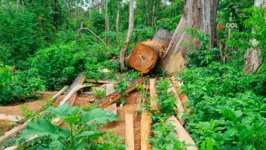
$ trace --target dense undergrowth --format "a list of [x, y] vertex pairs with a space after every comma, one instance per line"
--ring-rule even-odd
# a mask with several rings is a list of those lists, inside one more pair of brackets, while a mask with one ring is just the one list
[[[245, 74], [243, 70], [244, 66], [243, 56], [246, 49], [254, 46], [250, 44], [248, 39], [253, 38], [260, 42], [254, 47], [261, 49], [265, 53], [264, 38], [260, 37], [265, 34], [266, 23], [259, 20], [262, 14], [266, 14], [264, 9], [254, 8], [252, 15], [244, 24], [251, 27], [257, 31], [251, 34], [244, 32], [238, 32], [234, 34], [238, 39], [237, 41], [233, 39], [231, 40], [227, 50], [235, 46], [238, 46], [238, 52], [232, 51], [229, 58], [225, 62], [217, 55], [216, 51], [208, 47], [200, 48], [200, 52], [192, 51], [189, 56], [191, 60], [187, 65], [187, 69], [176, 77], [184, 82], [182, 91], [188, 95], [189, 100], [186, 105], [191, 111], [183, 116], [187, 123], [186, 127], [191, 133], [191, 135], [196, 142], [200, 149], [217, 149], [221, 150], [234, 149], [240, 149], [261, 150], [265, 149], [266, 144], [265, 140], [266, 134], [265, 127], [266, 129], [266, 94], [265, 90], [266, 86], [265, 64], [265, 56], [262, 54], [262, 64], [259, 70], [251, 74]], [[200, 39], [203, 43], [205, 38]], [[199, 33], [193, 32], [195, 36]], [[255, 21], [258, 25], [253, 25]]]
[[265, 141], [263, 140], [266, 136], [265, 128], [266, 126], [266, 104], [265, 106], [266, 99], [262, 84], [265, 84], [265, 80], [263, 81], [260, 75], [245, 75], [242, 70], [242, 68], [237, 68], [234, 63], [224, 64], [214, 62], [206, 67], [193, 68], [185, 70], [180, 76], [185, 85], [181, 89], [188, 95], [189, 99], [187, 106], [190, 110], [190, 114], [187, 114], [186, 118], [188, 122], [186, 126], [188, 130], [190, 130], [195, 141], [204, 149], [206, 145], [212, 145], [214, 149], [263, 149], [266, 145]]

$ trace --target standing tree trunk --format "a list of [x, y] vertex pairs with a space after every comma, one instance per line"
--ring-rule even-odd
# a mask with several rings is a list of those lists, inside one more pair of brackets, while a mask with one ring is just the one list
[[130, 0], [129, 16], [129, 23], [127, 36], [124, 48], [123, 47], [120, 53], [120, 67], [121, 71], [123, 71], [125, 67], [125, 59], [126, 51], [128, 48], [130, 44], [130, 41], [132, 37], [134, 26], [134, 0]]
[[119, 34], [118, 36], [119, 32], [119, 28], [120, 16], [120, 11], [118, 6], [118, 8], [116, 18], [116, 40], [118, 44], [119, 42]]
[[110, 43], [110, 39], [108, 35], [107, 34], [108, 31], [109, 33], [110, 29], [109, 17], [108, 12], [108, 0], [106, 0], [105, 3], [105, 34], [106, 46], [108, 47]]
[[217, 11], [219, 0], [185, 0], [184, 7], [184, 13], [177, 27], [170, 43], [166, 51], [166, 52], [161, 60], [161, 68], [168, 72], [168, 74], [174, 74], [179, 72], [183, 69], [187, 59], [186, 54], [189, 49], [190, 48], [183, 45], [187, 42], [192, 42], [198, 49], [199, 45], [199, 41], [195, 38], [189, 35], [185, 30], [187, 28], [194, 28], [198, 29], [202, 32], [211, 36], [211, 46], [215, 46], [217, 42], [216, 27], [216, 19]]
[[149, 9], [148, 0], [144, 0], [146, 9], [146, 14], [145, 12], [146, 18], [146, 25], [149, 25]]
[[[245, 58], [245, 65], [244, 72], [248, 74], [248, 73], [252, 73], [256, 71], [260, 66], [262, 62], [262, 60], [263, 59], [259, 58], [261, 54], [261, 50], [260, 49], [250, 48], [246, 51], [244, 58]], [[266, 0], [255, 0], [255, 6], [260, 7], [266, 7]], [[258, 42], [258, 41], [254, 39], [252, 40], [251, 41], [252, 46], [257, 46]], [[254, 32], [253, 30], [252, 32]]]
[[156, 0], [153, 0], [152, 3], [153, 3], [152, 14], [152, 26], [154, 29], [155, 25], [155, 20], [156, 22], [155, 18], [155, 14], [156, 4]]

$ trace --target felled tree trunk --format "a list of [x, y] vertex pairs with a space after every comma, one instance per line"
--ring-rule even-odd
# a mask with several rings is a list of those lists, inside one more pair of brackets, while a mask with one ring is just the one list
[[161, 58], [169, 43], [172, 35], [172, 33], [167, 30], [159, 30], [156, 34], [152, 40], [150, 40], [143, 42], [137, 44], [131, 54], [126, 61], [129, 66], [139, 71], [143, 74], [150, 72], [150, 70], [154, 68], [160, 58]]
[[[249, 48], [246, 52], [244, 57], [245, 59], [245, 65], [244, 72], [248, 74], [251, 73], [255, 72], [260, 66], [262, 62], [262, 60], [259, 56], [261, 55], [261, 50], [259, 49]], [[264, 0], [255, 0], [255, 6], [260, 7], [266, 7], [266, 1]], [[254, 47], [258, 45], [258, 41], [254, 39], [251, 42], [252, 46], [254, 46]]]
[[166, 52], [161, 60], [161, 68], [168, 72], [168, 74], [174, 74], [179, 72], [183, 69], [187, 59], [186, 54], [190, 47], [184, 46], [184, 43], [188, 42], [192, 42], [197, 48], [200, 46], [198, 40], [188, 34], [185, 30], [187, 28], [194, 28], [198, 29], [202, 32], [211, 36], [211, 46], [215, 45], [217, 40], [216, 31], [216, 17], [218, 5], [218, 0], [185, 0], [184, 12], [182, 17], [178, 25]]

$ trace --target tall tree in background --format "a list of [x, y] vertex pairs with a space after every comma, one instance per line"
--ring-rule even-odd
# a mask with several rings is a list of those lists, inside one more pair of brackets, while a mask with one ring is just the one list
[[105, 35], [106, 45], [109, 46], [110, 44], [110, 39], [108, 35], [107, 34], [109, 31], [110, 33], [110, 24], [108, 12], [108, 0], [105, 0]]
[[191, 42], [197, 47], [199, 47], [199, 41], [194, 38], [188, 34], [185, 30], [187, 28], [194, 28], [199, 29], [202, 33], [209, 34], [211, 38], [211, 46], [215, 46], [217, 41], [216, 28], [216, 19], [217, 11], [219, 0], [185, 0], [184, 11], [183, 15], [177, 27], [170, 43], [165, 54], [164, 55], [161, 61], [161, 67], [170, 74], [179, 73], [182, 69], [187, 59], [186, 54], [189, 48], [183, 45], [186, 42]]
[[129, 15], [129, 20], [128, 31], [126, 40], [124, 48], [121, 50], [120, 55], [120, 67], [121, 71], [123, 71], [125, 67], [125, 59], [126, 51], [128, 48], [130, 44], [130, 40], [131, 40], [134, 28], [134, 0], [130, 0]]
[[[260, 59], [261, 51], [262, 50], [255, 48], [249, 48], [246, 53], [245, 56], [245, 67], [244, 69], [245, 73], [251, 73], [256, 71], [260, 66], [262, 62], [262, 61], [261, 57]], [[265, 7], [266, 9], [266, 0], [255, 0], [255, 6], [258, 7]], [[251, 40], [251, 45], [254, 47], [256, 47], [257, 46], [259, 41], [255, 40], [257, 39], [252, 39], [254, 40]], [[252, 32], [254, 33], [255, 31], [253, 30]], [[266, 15], [265, 18], [266, 20]]]

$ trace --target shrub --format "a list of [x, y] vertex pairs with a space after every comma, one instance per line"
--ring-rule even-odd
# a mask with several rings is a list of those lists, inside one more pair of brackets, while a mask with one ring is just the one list
[[261, 140], [266, 136], [266, 132], [263, 130], [266, 126], [265, 113], [266, 109], [265, 104], [266, 100], [263, 96], [263, 91], [257, 89], [264, 89], [262, 86], [265, 81], [260, 79], [264, 76], [258, 75], [245, 75], [240, 67], [236, 67], [235, 63], [223, 64], [214, 62], [206, 67], [192, 68], [183, 72], [180, 76], [185, 85], [181, 89], [189, 96], [188, 106], [190, 109], [190, 114], [187, 114], [186, 120], [188, 120], [187, 129], [191, 131], [193, 139], [198, 143], [202, 149], [206, 149], [208, 144], [212, 149], [263, 149], [266, 145], [265, 141]]
[[44, 86], [43, 82], [39, 77], [37, 73], [35, 71], [37, 70], [31, 69], [27, 71], [20, 71], [14, 72], [12, 68], [10, 66], [4, 65], [0, 62], [0, 104], [7, 104], [15, 101], [19, 101], [24, 100], [29, 97], [37, 94], [32, 92], [39, 90], [44, 90]]
[[[203, 67], [208, 65], [215, 61], [217, 61], [219, 57], [219, 49], [215, 48], [210, 48], [210, 37], [207, 35], [205, 35], [199, 31], [195, 29], [188, 29], [187, 32], [193, 36], [195, 36], [200, 42], [200, 48], [196, 50], [195, 48], [192, 50], [188, 51], [188, 56], [190, 59], [190, 61], [185, 65], [190, 68], [193, 67]], [[191, 43], [187, 43], [188, 45], [191, 45]]]
[[[63, 105], [56, 108], [47, 108], [48, 116], [52, 117], [41, 118], [35, 121], [29, 122], [27, 129], [23, 131], [17, 141], [19, 142], [21, 146], [26, 144], [23, 141], [28, 138], [37, 134], [40, 137], [30, 143], [27, 148], [34, 149], [91, 149], [116, 149], [121, 150], [125, 148], [125, 146], [118, 143], [123, 139], [120, 137], [118, 137], [104, 131], [100, 131], [100, 126], [105, 125], [109, 122], [118, 121], [118, 117], [113, 113], [103, 109], [96, 108], [89, 110], [84, 110], [80, 108], [76, 107], [72, 107], [68, 105]], [[50, 120], [53, 118], [59, 118], [63, 120], [68, 126], [65, 128], [52, 124]]]
[[74, 41], [63, 45], [59, 44], [55, 44], [47, 48], [39, 50], [34, 58], [31, 59], [31, 66], [36, 69], [43, 80], [46, 81], [46, 85], [49, 90], [54, 90], [56, 87], [65, 85], [66, 84], [70, 84], [77, 74], [83, 71], [84, 69], [84, 65], [86, 56], [84, 51], [79, 49]]

